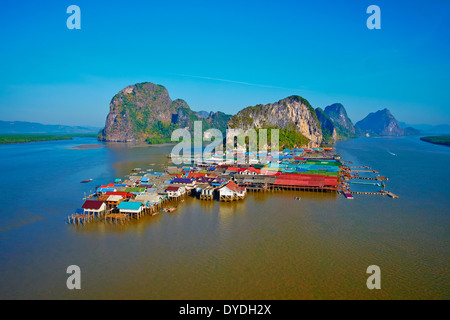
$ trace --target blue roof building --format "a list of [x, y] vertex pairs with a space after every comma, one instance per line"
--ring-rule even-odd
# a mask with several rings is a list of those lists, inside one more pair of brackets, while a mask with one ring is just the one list
[[142, 204], [139, 202], [121, 202], [117, 207], [120, 211], [122, 213], [139, 213], [142, 209]]

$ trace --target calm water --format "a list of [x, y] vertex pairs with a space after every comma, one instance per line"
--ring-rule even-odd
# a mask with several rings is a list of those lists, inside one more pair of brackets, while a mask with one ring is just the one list
[[[64, 218], [82, 205], [83, 194], [91, 191], [95, 186], [126, 174], [134, 167], [161, 169], [168, 164], [166, 156], [172, 147], [125, 147], [119, 144], [91, 150], [74, 150], [69, 148], [82, 144], [97, 143], [94, 139], [80, 138], [74, 140], [0, 146], [0, 169], [2, 201], [0, 208], [0, 298], [77, 299], [412, 299], [449, 299], [450, 217], [449, 187], [450, 183], [450, 148], [421, 142], [416, 138], [357, 139], [340, 143], [337, 150], [355, 165], [368, 165], [390, 178], [385, 188], [399, 195], [399, 199], [377, 196], [356, 196], [353, 201], [334, 194], [294, 193], [250, 194], [245, 201], [227, 204], [190, 199], [180, 205], [176, 213], [147, 217], [124, 227], [93, 223], [81, 229], [64, 224]], [[82, 275], [82, 290], [69, 291], [66, 287], [66, 267], [73, 264], [80, 266]], [[373, 264], [380, 266], [382, 274], [381, 290], [368, 290], [366, 286], [366, 268]], [[352, 185], [355, 190], [380, 190], [375, 186]], [[85, 185], [79, 182], [92, 177], [94, 182]], [[302, 201], [295, 201], [292, 197], [301, 195]]]

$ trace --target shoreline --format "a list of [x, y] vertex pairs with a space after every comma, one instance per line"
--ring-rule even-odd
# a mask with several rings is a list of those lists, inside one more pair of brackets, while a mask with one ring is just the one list
[[101, 141], [96, 141], [106, 144], [104, 145], [115, 146], [120, 146], [133, 148], [140, 147], [163, 147], [175, 145], [178, 142], [168, 143], [155, 144], [151, 144], [144, 142], [128, 142], [108, 141]]
[[57, 141], [65, 141], [74, 140], [74, 138], [94, 138], [86, 134], [56, 134], [34, 133], [28, 133], [30, 134], [24, 133], [9, 133], [5, 134], [0, 134], [0, 145], [19, 144], [38, 142]]
[[430, 136], [420, 137], [420, 141], [426, 142], [431, 144], [444, 146], [449, 147], [450, 147], [450, 135], [438, 135], [434, 136]]
[[84, 144], [86, 145], [81, 145], [68, 148], [68, 149], [73, 150], [86, 150], [95, 149], [99, 149], [104, 147], [104, 145], [98, 144]]
[[65, 139], [60, 138], [58, 139], [48, 139], [40, 140], [26, 141], [8, 142], [0, 142], [0, 145], [5, 145], [20, 144], [35, 143], [40, 142], [57, 141], [66, 141], [73, 140], [73, 137]]

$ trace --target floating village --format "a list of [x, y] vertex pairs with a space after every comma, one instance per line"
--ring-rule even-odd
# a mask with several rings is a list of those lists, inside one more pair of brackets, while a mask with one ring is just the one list
[[[399, 198], [394, 194], [385, 190], [386, 177], [380, 176], [377, 171], [367, 166], [352, 166], [351, 162], [342, 161], [333, 148], [318, 148], [304, 149], [294, 148], [272, 155], [250, 160], [244, 165], [237, 161], [239, 151], [234, 151], [234, 160], [228, 161], [212, 157], [199, 160], [192, 159], [191, 165], [177, 166], [167, 166], [164, 172], [156, 172], [151, 169], [136, 168], [127, 176], [105, 185], [101, 185], [95, 188], [95, 193], [85, 197], [83, 205], [67, 218], [66, 223], [80, 225], [97, 221], [118, 224], [123, 224], [131, 220], [139, 219], [145, 215], [153, 215], [176, 212], [178, 204], [188, 197], [196, 198], [202, 201], [243, 201], [249, 192], [277, 192], [287, 190], [293, 191], [330, 192], [340, 194], [350, 200], [355, 194], [378, 195]], [[351, 186], [368, 185], [379, 189], [379, 191], [352, 191]], [[80, 182], [87, 183], [93, 180], [89, 179]], [[302, 197], [295, 197], [296, 201]]]

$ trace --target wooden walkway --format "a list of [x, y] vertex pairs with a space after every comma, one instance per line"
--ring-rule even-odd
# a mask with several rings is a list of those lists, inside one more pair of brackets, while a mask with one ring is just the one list
[[351, 191], [350, 190], [351, 194], [366, 195], [376, 195], [389, 196], [393, 198], [399, 198], [399, 197], [391, 192], [387, 191], [380, 190], [382, 191], [378, 192], [373, 192], [355, 191]]

